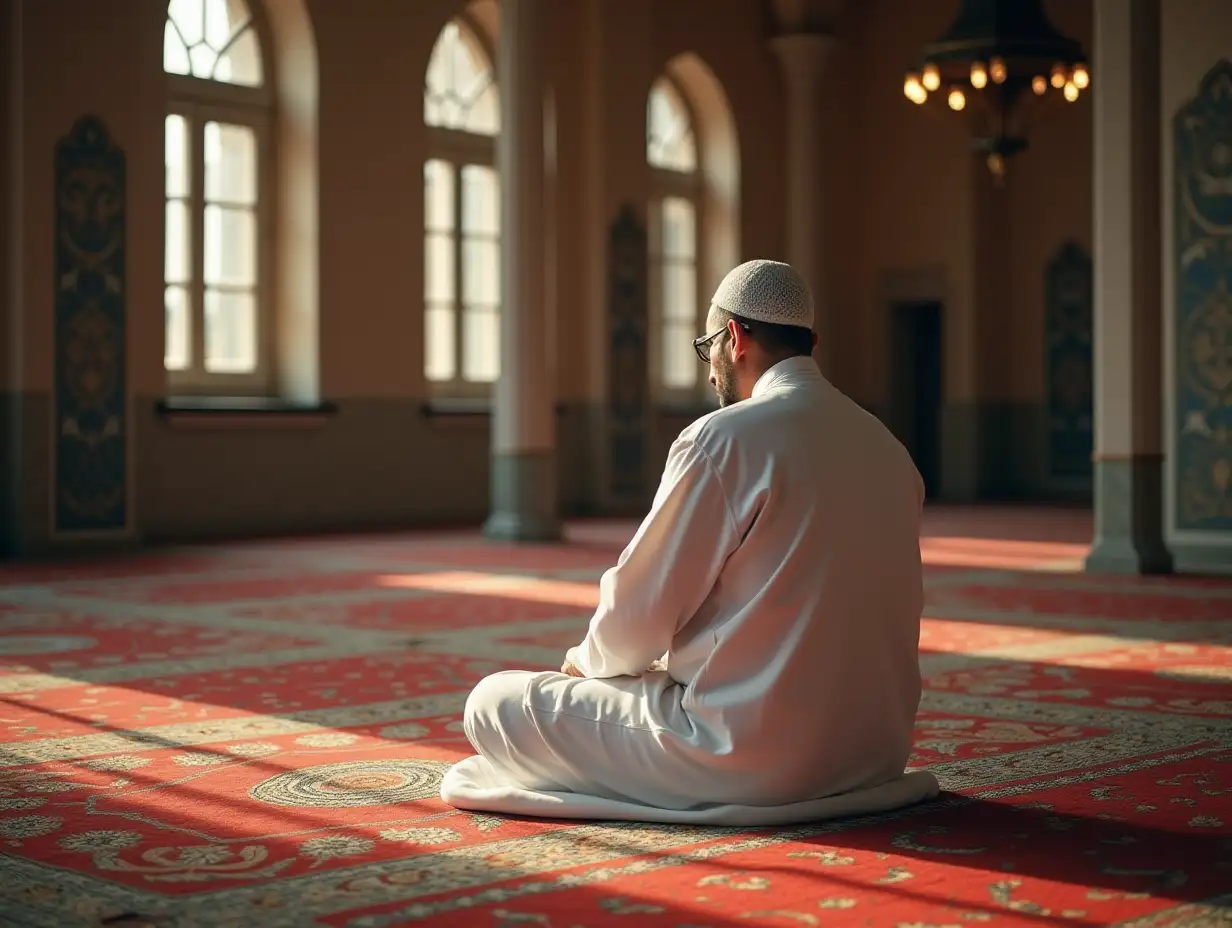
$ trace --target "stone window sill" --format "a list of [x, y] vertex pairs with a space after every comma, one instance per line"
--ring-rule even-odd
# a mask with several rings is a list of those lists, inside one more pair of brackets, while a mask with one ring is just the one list
[[[425, 418], [444, 422], [451, 421], [468, 421], [489, 424], [492, 414], [492, 402], [486, 398], [442, 398], [432, 399], [424, 403], [420, 410]], [[558, 416], [564, 413], [566, 406], [558, 403], [554, 408]]]
[[170, 426], [177, 428], [224, 429], [250, 428], [261, 429], [309, 428], [321, 426], [337, 414], [337, 407], [331, 402], [304, 403], [269, 397], [172, 396], [158, 402], [155, 408], [157, 415]]
[[487, 420], [491, 415], [492, 410], [491, 401], [486, 398], [454, 398], [440, 397], [431, 399], [422, 404], [421, 411], [424, 417], [430, 419]]

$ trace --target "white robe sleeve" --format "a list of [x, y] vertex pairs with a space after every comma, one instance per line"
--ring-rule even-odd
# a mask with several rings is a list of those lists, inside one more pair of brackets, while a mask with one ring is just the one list
[[641, 676], [655, 660], [663, 658], [677, 632], [693, 615], [710, 592], [728, 556], [738, 546], [739, 536], [726, 494], [710, 457], [691, 440], [679, 439], [672, 446], [653, 505], [615, 567], [607, 571], [600, 582], [599, 604], [583, 643], [569, 650], [567, 657], [586, 677]]

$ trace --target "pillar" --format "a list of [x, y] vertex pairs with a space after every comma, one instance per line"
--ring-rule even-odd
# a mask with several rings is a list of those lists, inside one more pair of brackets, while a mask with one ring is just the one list
[[501, 372], [493, 397], [492, 465], [491, 477], [492, 509], [484, 530], [490, 538], [519, 541], [548, 541], [560, 538], [556, 460], [552, 361], [549, 350], [544, 243], [545, 219], [544, 85], [542, 61], [548, 52], [543, 39], [545, 0], [502, 0], [497, 70], [503, 126], [498, 141], [498, 164], [501, 177], [502, 239], [501, 274]]
[[815, 326], [819, 337], [818, 359], [824, 373], [833, 377], [833, 361], [837, 354], [834, 342], [829, 303], [824, 297], [821, 187], [824, 174], [820, 122], [819, 86], [823, 70], [834, 40], [830, 35], [814, 32], [798, 32], [778, 36], [770, 42], [782, 66], [786, 93], [788, 238], [787, 259], [799, 272], [814, 294], [816, 318]]
[[1163, 542], [1162, 359], [1160, 76], [1160, 0], [1095, 0], [1094, 174], [1095, 539], [1085, 567], [1091, 572], [1170, 573], [1173, 559]]

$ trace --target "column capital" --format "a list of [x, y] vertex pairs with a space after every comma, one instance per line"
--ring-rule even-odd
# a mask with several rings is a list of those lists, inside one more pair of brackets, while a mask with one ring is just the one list
[[778, 35], [770, 39], [769, 44], [781, 63], [786, 78], [791, 82], [806, 84], [817, 79], [828, 59], [830, 51], [836, 43], [835, 36], [824, 32], [791, 32]]

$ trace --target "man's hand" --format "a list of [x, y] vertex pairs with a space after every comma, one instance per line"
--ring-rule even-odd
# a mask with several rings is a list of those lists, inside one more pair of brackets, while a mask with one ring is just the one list
[[568, 660], [567, 660], [562, 664], [561, 672], [568, 675], [580, 678], [584, 678], [585, 675], [579, 670], [575, 664]]

